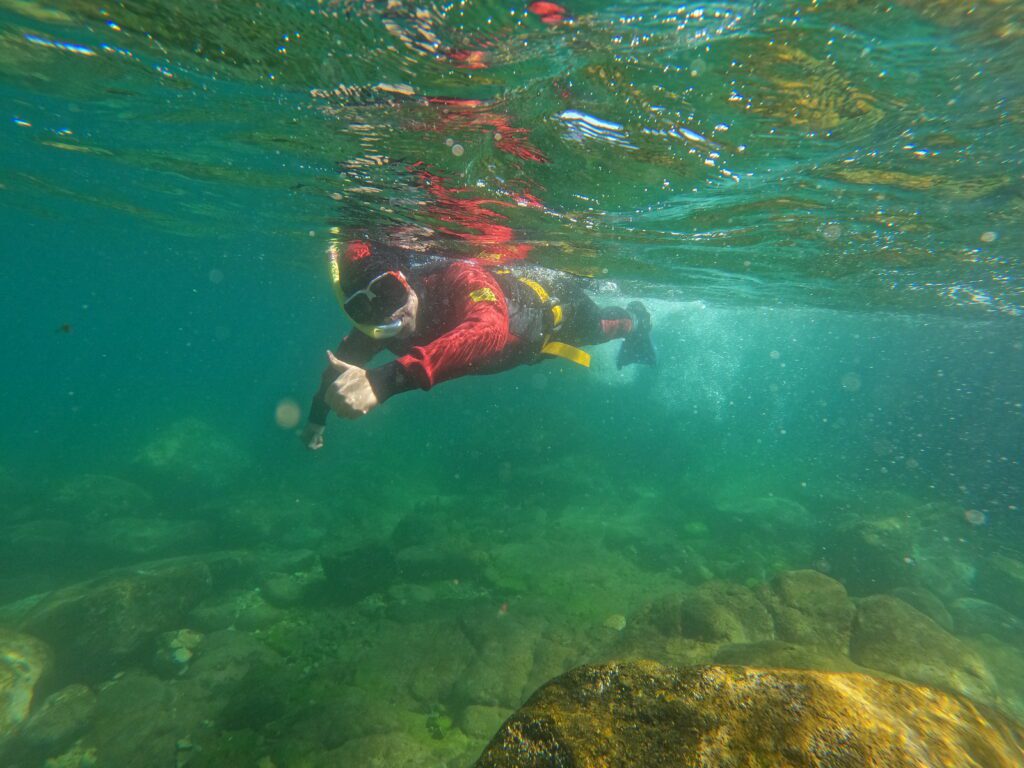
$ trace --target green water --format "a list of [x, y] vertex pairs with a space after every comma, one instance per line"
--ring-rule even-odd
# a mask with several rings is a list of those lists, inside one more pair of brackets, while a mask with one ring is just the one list
[[[470, 766], [506, 716], [545, 681], [580, 663], [643, 657], [678, 664], [721, 662], [880, 672], [955, 691], [1024, 720], [1024, 415], [1022, 130], [1024, 37], [1020, 2], [621, 4], [578, 2], [547, 23], [518, 2], [119, 2], [0, 0], [0, 202], [4, 404], [0, 434], [0, 626], [44, 639], [54, 653], [27, 704], [1, 724], [0, 759], [16, 765]], [[324, 256], [330, 243], [364, 233], [444, 256], [516, 258], [584, 275], [598, 304], [643, 298], [652, 311], [659, 369], [615, 368], [618, 341], [595, 349], [590, 371], [559, 360], [400, 395], [357, 423], [330, 419], [323, 451], [306, 452], [289, 411], [305, 412], [325, 358], [349, 327], [330, 290]], [[856, 600], [896, 594], [886, 606], [919, 642], [881, 638], [887, 660], [854, 628], [814, 623], [794, 632], [772, 602], [794, 570], [835, 579]], [[48, 696], [72, 687], [87, 705], [59, 739], [28, 728]], [[832, 594], [806, 574], [805, 615]], [[758, 624], [736, 606], [754, 602], [766, 618]], [[85, 608], [62, 615], [53, 605], [78, 600]], [[695, 616], [703, 599], [722, 611]]]

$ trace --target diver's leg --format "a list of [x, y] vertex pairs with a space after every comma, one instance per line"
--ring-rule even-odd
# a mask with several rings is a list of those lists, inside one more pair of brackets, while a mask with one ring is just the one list
[[632, 363], [656, 366], [656, 354], [650, 338], [651, 318], [645, 306], [639, 301], [630, 302], [625, 309], [614, 306], [599, 307], [582, 289], [575, 286], [567, 286], [559, 293], [559, 301], [563, 308], [564, 318], [562, 326], [554, 335], [555, 339], [574, 346], [594, 345], [621, 338], [623, 343], [617, 356], [617, 366], [621, 368]]
[[600, 307], [580, 288], [572, 286], [560, 291], [558, 297], [564, 316], [562, 324], [554, 337], [558, 340], [574, 346], [586, 346], [599, 344], [618, 338], [625, 338], [632, 330], [633, 320], [627, 311], [618, 307]]

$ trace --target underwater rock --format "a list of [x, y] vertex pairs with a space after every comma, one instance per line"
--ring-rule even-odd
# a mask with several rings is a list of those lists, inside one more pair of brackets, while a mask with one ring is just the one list
[[96, 522], [107, 518], [144, 516], [153, 512], [153, 499], [147, 491], [134, 483], [112, 476], [86, 474], [75, 478], [61, 485], [47, 500], [46, 507], [63, 519], [83, 519], [90, 522]]
[[4, 747], [7, 740], [27, 718], [33, 701], [36, 685], [51, 669], [52, 657], [49, 648], [37, 638], [0, 626], [0, 751]]
[[823, 648], [842, 654], [848, 653], [850, 632], [855, 609], [842, 584], [821, 573], [811, 570], [779, 572], [770, 584], [759, 587], [758, 594], [774, 618], [775, 635], [778, 639], [806, 646]]
[[493, 737], [505, 720], [512, 714], [512, 710], [500, 707], [476, 705], [468, 705], [463, 709], [459, 720], [459, 724], [463, 732], [468, 736], [475, 739], [488, 740]]
[[759, 497], [728, 497], [716, 501], [716, 508], [723, 517], [730, 518], [733, 523], [769, 532], [776, 538], [782, 533], [789, 534], [796, 532], [805, 538], [817, 527], [818, 521], [800, 502], [772, 495]]
[[902, 586], [924, 587], [942, 599], [950, 600], [972, 591], [976, 573], [975, 567], [965, 551], [961, 535], [962, 517], [958, 519], [947, 506], [926, 504], [908, 509], [906, 514], [877, 518], [849, 517], [840, 522], [832, 532], [826, 547], [832, 575], [844, 583], [851, 594], [863, 596], [889, 591]]
[[774, 635], [773, 620], [768, 611], [751, 590], [744, 586], [727, 582], [716, 581], [703, 584], [681, 599], [662, 600], [651, 606], [645, 617], [664, 635], [674, 635], [710, 643], [743, 643], [771, 639]]
[[181, 629], [176, 631], [163, 633], [157, 638], [153, 666], [156, 671], [164, 675], [171, 676], [180, 675], [185, 673], [203, 639], [203, 634], [190, 629]]
[[135, 459], [136, 467], [172, 485], [179, 494], [183, 486], [191, 486], [197, 490], [223, 489], [241, 477], [252, 466], [252, 460], [238, 445], [208, 424], [198, 418], [186, 418], [168, 426], [143, 447]]
[[623, 631], [627, 625], [627, 620], [625, 615], [621, 614], [611, 614], [602, 622], [602, 626], [608, 629], [619, 632]]
[[957, 633], [964, 636], [971, 636], [987, 634], [1010, 644], [1021, 644], [1024, 640], [1024, 622], [1001, 607], [985, 601], [973, 598], [960, 598], [952, 603], [950, 608]]
[[713, 661], [717, 664], [724, 664], [744, 666], [801, 669], [811, 669], [823, 671], [865, 671], [847, 657], [833, 651], [819, 647], [810, 647], [780, 640], [768, 640], [755, 643], [723, 645], [718, 648], [714, 655]]
[[177, 742], [194, 731], [208, 711], [198, 701], [182, 696], [174, 685], [137, 671], [130, 671], [98, 690], [94, 723], [82, 740], [82, 745], [91, 749], [95, 755], [95, 765], [129, 768], [177, 768]]
[[385, 766], [389, 768], [422, 768], [426, 766], [439, 764], [437, 756], [429, 743], [422, 739], [418, 739], [404, 731], [385, 734], [371, 735], [350, 740], [342, 746], [323, 755], [320, 761], [313, 764], [317, 768], [334, 768], [338, 766]]
[[457, 679], [452, 695], [455, 701], [461, 704], [477, 704], [491, 706], [513, 707], [519, 704], [527, 692], [527, 684], [534, 666], [534, 648], [541, 636], [538, 628], [514, 624], [506, 618], [497, 620], [505, 625], [502, 632], [491, 635], [480, 645], [464, 674]]
[[323, 579], [310, 574], [299, 573], [295, 574], [287, 573], [271, 573], [264, 578], [260, 587], [260, 593], [270, 605], [280, 608], [285, 608], [298, 605], [306, 601], [312, 591], [311, 587], [322, 583]]
[[202, 639], [201, 652], [196, 654], [184, 676], [187, 682], [194, 682], [205, 692], [217, 696], [230, 693], [248, 676], [254, 667], [269, 668], [278, 667], [283, 663], [281, 657], [264, 643], [250, 634], [231, 630], [225, 630], [208, 634]]
[[1001, 606], [1024, 620], [1024, 562], [999, 554], [993, 554], [980, 563], [976, 581], [976, 586], [978, 594], [989, 601]]
[[97, 696], [89, 687], [79, 684], [74, 684], [52, 694], [36, 710], [25, 724], [20, 736], [22, 741], [31, 749], [50, 755], [54, 755], [67, 748], [88, 728], [94, 719], [97, 703]]
[[207, 522], [196, 520], [170, 520], [158, 518], [116, 517], [101, 521], [87, 529], [80, 541], [82, 547], [109, 563], [134, 562], [194, 552], [207, 548], [212, 538], [212, 530]]
[[836, 528], [833, 541], [828, 548], [832, 573], [845, 584], [848, 590], [855, 595], [870, 595], [896, 587], [915, 584], [916, 576], [913, 563], [913, 533], [906, 518], [893, 516], [877, 519], [866, 519], [858, 516], [844, 520]]
[[259, 590], [234, 590], [213, 596], [196, 606], [188, 615], [188, 624], [206, 632], [235, 628], [250, 630], [261, 629], [275, 624], [285, 616], [284, 612], [266, 602]]
[[894, 596], [902, 600], [926, 615], [950, 633], [954, 631], [954, 622], [952, 617], [941, 600], [935, 595], [923, 587], [897, 587], [889, 592]]
[[401, 706], [406, 702], [398, 701], [380, 691], [369, 691], [356, 686], [340, 685], [334, 686], [318, 697], [316, 706], [309, 709], [296, 727], [295, 733], [297, 738], [321, 745], [325, 749], [332, 750], [353, 739], [376, 734], [385, 734], [400, 730], [413, 715]]
[[1019, 767], [1024, 728], [959, 697], [906, 683], [877, 679], [863, 674], [719, 667], [670, 668], [651, 662], [579, 667], [543, 686], [506, 722], [475, 764], [476, 768], [631, 768], [638, 766], [885, 766], [889, 768], [916, 768], [923, 765], [983, 765], [987, 768]]
[[464, 580], [478, 580], [482, 577], [484, 563], [481, 558], [451, 547], [430, 544], [421, 544], [403, 548], [394, 556], [401, 578], [406, 581], [417, 583], [428, 583], [455, 579]]
[[355, 603], [372, 594], [385, 591], [398, 578], [398, 567], [390, 547], [378, 544], [372, 544], [358, 548], [331, 547], [321, 552], [320, 556], [326, 582], [326, 589], [332, 597], [341, 604], [350, 604]]
[[210, 569], [203, 562], [171, 560], [145, 564], [136, 568], [110, 572], [90, 581], [54, 591], [32, 609], [22, 622], [23, 629], [49, 642], [57, 653], [59, 675], [66, 680], [94, 681], [102, 679], [159, 633], [180, 626], [188, 611], [198, 603], [211, 588]]
[[944, 630], [929, 617], [895, 597], [887, 594], [861, 599], [858, 603], [850, 643], [850, 657], [862, 666], [899, 676], [903, 679], [935, 686], [983, 700], [990, 700], [996, 688], [994, 679], [981, 658], [955, 637]]

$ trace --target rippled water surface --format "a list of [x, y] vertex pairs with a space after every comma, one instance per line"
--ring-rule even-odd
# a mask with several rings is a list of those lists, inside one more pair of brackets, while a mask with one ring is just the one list
[[636, 279], [672, 292], [864, 308], [974, 308], [1015, 315], [1020, 312], [1021, 126], [1021, 5], [1013, 2], [753, 3], [694, 5], [578, 3], [559, 13], [494, 2], [58, 3], [3, 1], [4, 199], [30, 213], [60, 212], [70, 199], [143, 217], [159, 228], [206, 238], [237, 227], [240, 214], [258, 231], [299, 235], [332, 227], [407, 227], [410, 238], [428, 238], [453, 229], [466, 238], [474, 226], [452, 224], [454, 200], [432, 198], [415, 163], [442, 178], [456, 200], [475, 198], [544, 263]]

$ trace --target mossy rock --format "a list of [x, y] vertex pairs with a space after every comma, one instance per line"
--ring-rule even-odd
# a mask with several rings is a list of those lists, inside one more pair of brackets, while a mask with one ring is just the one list
[[670, 668], [651, 662], [579, 667], [545, 685], [505, 723], [474, 766], [478, 768], [633, 768], [640, 766], [762, 766], [766, 768], [801, 768], [805, 766], [885, 766], [889, 768], [917, 768], [923, 765], [983, 765], [987, 768], [1019, 767], [1024, 728], [959, 696], [911, 684], [879, 679], [864, 674], [726, 667]]

